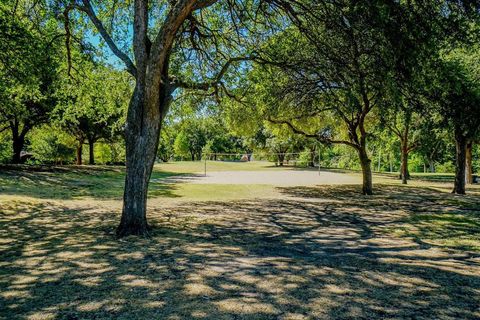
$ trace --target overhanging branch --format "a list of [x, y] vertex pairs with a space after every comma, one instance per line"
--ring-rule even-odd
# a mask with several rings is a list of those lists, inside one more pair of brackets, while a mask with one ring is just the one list
[[185, 81], [181, 79], [175, 78], [170, 78], [171, 85], [177, 88], [182, 88], [186, 89], [207, 91], [208, 90], [216, 87], [221, 84], [222, 79], [227, 72], [229, 68], [233, 63], [237, 62], [248, 61], [252, 61], [256, 59], [252, 57], [246, 56], [244, 57], [238, 57], [230, 58], [222, 67], [219, 72], [212, 80], [204, 82], [191, 82]]
[[418, 141], [414, 141], [409, 147], [408, 145], [407, 152], [408, 153], [416, 149], [421, 146], [421, 143]]
[[126, 66], [127, 70], [132, 76], [136, 77], [137, 71], [135, 66], [130, 58], [122, 51], [118, 47], [115, 43], [110, 35], [106, 30], [103, 24], [100, 20], [95, 13], [91, 4], [89, 0], [82, 0], [83, 6], [76, 5], [75, 8], [79, 9], [87, 14], [94, 25], [111, 50], [117, 57], [123, 61]]
[[193, 10], [197, 10], [200, 9], [205, 8], [212, 5], [218, 1], [219, 0], [197, 0], [193, 7]]
[[275, 124], [283, 124], [288, 126], [294, 133], [302, 135], [308, 138], [314, 138], [321, 143], [328, 144], [342, 144], [350, 146], [356, 149], [358, 149], [357, 145], [351, 142], [344, 140], [334, 140], [318, 134], [311, 134], [304, 131], [294, 126], [290, 121], [284, 120], [277, 120], [273, 119], [270, 117], [268, 117], [268, 121]]

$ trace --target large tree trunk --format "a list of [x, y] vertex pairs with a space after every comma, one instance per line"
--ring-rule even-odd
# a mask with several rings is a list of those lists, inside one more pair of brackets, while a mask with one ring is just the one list
[[465, 176], [466, 160], [467, 140], [464, 134], [459, 132], [455, 132], [456, 154], [455, 177], [454, 188], [452, 193], [461, 194], [465, 194]]
[[94, 148], [94, 144], [95, 144], [94, 140], [90, 139], [88, 140], [89, 148], [89, 163], [90, 165], [94, 165], [95, 163]]
[[363, 183], [362, 188], [362, 193], [365, 195], [372, 195], [373, 193], [372, 171], [371, 168], [371, 159], [368, 158], [368, 155], [365, 147], [361, 147], [363, 148], [358, 149], [360, 163], [361, 163]]
[[13, 147], [12, 163], [17, 164], [21, 163], [21, 153], [24, 148], [25, 142], [25, 137], [28, 131], [28, 129], [26, 126], [20, 131], [18, 122], [16, 121], [13, 123], [11, 123], [12, 135], [12, 149]]
[[472, 157], [473, 141], [469, 140], [466, 146], [466, 173], [465, 178], [466, 184], [473, 184], [473, 174]]
[[17, 164], [21, 163], [21, 153], [24, 147], [25, 141], [24, 137], [22, 136], [18, 136], [16, 137], [12, 137], [13, 146], [13, 150], [12, 163]]
[[[125, 131], [126, 149], [126, 172], [124, 198], [122, 215], [120, 224], [117, 229], [117, 236], [122, 237], [130, 235], [148, 235], [148, 227], [146, 213], [148, 186], [158, 148], [160, 133], [162, 119], [167, 111], [170, 100], [170, 94], [167, 88], [158, 88], [152, 87], [147, 91], [137, 85], [129, 107], [127, 118], [127, 126]], [[142, 91], [147, 93], [143, 96]]]

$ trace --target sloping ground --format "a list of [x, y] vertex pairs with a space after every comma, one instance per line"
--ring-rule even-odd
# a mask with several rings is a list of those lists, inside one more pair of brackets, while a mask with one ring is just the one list
[[428, 189], [382, 186], [374, 197], [357, 196], [358, 187], [332, 186], [328, 187], [287, 187], [279, 189], [284, 198], [220, 202], [183, 202], [151, 208], [150, 213], [154, 227], [150, 238], [115, 240], [112, 235], [118, 216], [100, 202], [84, 203], [80, 206], [68, 201], [0, 201], [0, 318], [5, 319], [346, 319], [480, 319], [480, 197], [476, 196], [460, 197]]

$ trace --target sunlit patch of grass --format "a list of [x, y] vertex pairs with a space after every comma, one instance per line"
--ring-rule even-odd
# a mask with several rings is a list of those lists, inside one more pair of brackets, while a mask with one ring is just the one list
[[403, 225], [392, 230], [396, 235], [415, 238], [419, 242], [445, 247], [468, 250], [480, 251], [480, 210], [475, 213], [468, 213], [459, 211], [455, 213], [415, 213], [403, 221]]
[[269, 185], [255, 185], [213, 184], [183, 184], [178, 186], [176, 193], [177, 194], [190, 200], [201, 200], [216, 201], [227, 200], [248, 199], [252, 199], [270, 197], [276, 195], [276, 193], [273, 186]]
[[[88, 168], [78, 171], [75, 166], [70, 169], [66, 168], [61, 172], [53, 172], [47, 171], [43, 172], [29, 171], [11, 171], [0, 173], [0, 193], [10, 195], [25, 196], [43, 199], [82, 199], [86, 198], [107, 199], [121, 199], [123, 195], [125, 174], [123, 168], [118, 168], [115, 170], [89, 170]], [[174, 197], [172, 192], [173, 185], [169, 184], [154, 184], [150, 189], [150, 195], [155, 196]], [[157, 180], [161, 180], [180, 175], [179, 173], [159, 171], [152, 172], [152, 179]]]
[[[42, 199], [86, 199], [90, 198], [99, 199], [110, 199], [119, 200], [123, 197], [125, 173], [121, 167], [116, 170], [99, 170], [89, 171], [87, 167], [81, 171], [66, 168], [61, 172], [45, 172], [13, 171], [0, 173], [0, 193], [7, 195], [23, 196]], [[188, 199], [199, 200], [257, 198], [274, 194], [272, 187], [267, 185], [197, 185], [182, 183], [181, 177], [198, 170], [196, 162], [186, 162], [178, 163], [174, 162], [156, 166], [151, 178], [149, 189], [149, 197], [174, 198], [184, 197]], [[264, 169], [267, 164], [256, 162], [252, 165], [243, 163], [234, 163], [212, 162], [216, 170], [237, 170]]]

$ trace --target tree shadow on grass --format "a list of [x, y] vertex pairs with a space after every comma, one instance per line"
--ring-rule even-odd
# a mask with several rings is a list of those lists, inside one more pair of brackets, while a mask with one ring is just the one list
[[[151, 221], [154, 227], [150, 238], [113, 239], [113, 230], [119, 217], [102, 207], [67, 208], [47, 203], [1, 203], [0, 221], [2, 228], [0, 239], [0, 318], [21, 319], [29, 317], [63, 319], [382, 319], [475, 319], [479, 318], [480, 272], [479, 259], [471, 253], [431, 246], [425, 247], [407, 238], [398, 237], [385, 231], [403, 225], [404, 218], [423, 211], [423, 197], [441, 201], [442, 197], [431, 191], [418, 189], [419, 199], [416, 203], [400, 190], [388, 203], [384, 200], [391, 196], [388, 188], [381, 194], [368, 200], [347, 201], [335, 195], [349, 190], [337, 186], [337, 193], [313, 188], [314, 196], [307, 196], [307, 190], [286, 187], [283, 192], [302, 196], [294, 199], [187, 203], [151, 211]], [[457, 204], [442, 209], [462, 211], [463, 207]], [[472, 233], [478, 231], [473, 224], [466, 228]], [[431, 210], [442, 211], [440, 204]]]
[[[49, 167], [44, 170], [36, 168], [31, 169], [13, 170], [5, 170], [0, 173], [0, 193], [10, 195], [25, 196], [42, 199], [68, 199], [83, 198], [106, 199], [121, 199], [123, 195], [125, 174], [123, 168], [114, 168], [104, 167], [98, 168], [73, 166], [71, 167]], [[178, 173], [154, 171], [152, 174], [152, 179], [157, 182], [150, 183], [149, 196], [178, 197], [175, 192], [176, 188], [175, 184], [169, 183], [169, 179], [177, 178], [177, 183], [181, 183], [183, 174]]]
[[383, 185], [379, 184], [373, 196], [363, 196], [358, 194], [359, 186], [352, 185], [348, 186], [329, 186], [309, 187], [279, 188], [281, 193], [298, 198], [334, 201], [340, 201], [347, 204], [375, 214], [376, 218], [393, 210], [409, 214], [400, 214], [396, 224], [385, 230], [385, 232], [392, 232], [398, 235], [414, 238], [421, 245], [432, 245], [436, 243], [443, 247], [450, 247], [459, 249], [480, 251], [480, 199], [476, 194], [464, 195], [458, 195], [442, 192], [432, 188]]

